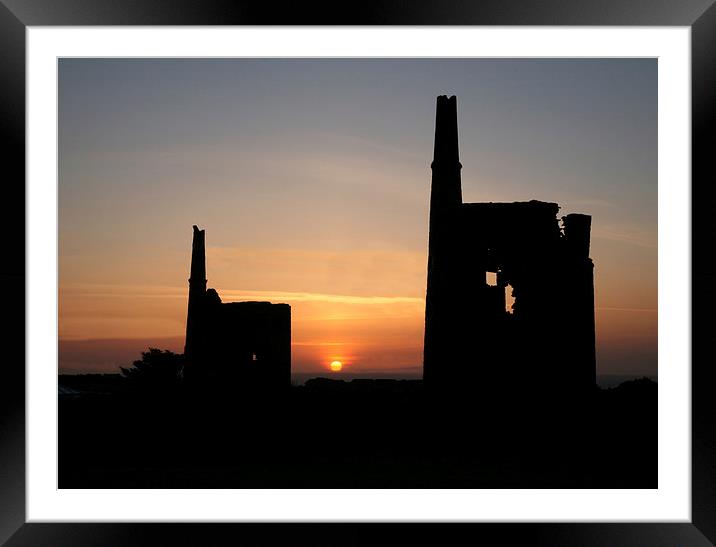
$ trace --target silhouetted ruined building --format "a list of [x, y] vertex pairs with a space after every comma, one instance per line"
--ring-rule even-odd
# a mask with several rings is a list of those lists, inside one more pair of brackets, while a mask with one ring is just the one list
[[462, 203], [461, 164], [458, 157], [457, 97], [438, 96], [437, 103], [430, 209], [429, 251], [424, 350], [424, 378], [426, 387], [453, 389], [468, 385], [504, 395], [502, 387], [579, 392], [593, 388], [596, 383], [593, 263], [589, 256], [591, 216], [572, 213], [558, 221], [558, 204], [535, 201], [504, 203]]
[[215, 289], [207, 289], [205, 253], [205, 231], [194, 226], [185, 346], [185, 355], [187, 359], [187, 376], [195, 378], [212, 378], [220, 380], [234, 380], [252, 388], [282, 388], [290, 386], [291, 351], [291, 313], [289, 304], [273, 304], [269, 302], [241, 302], [223, 303]]

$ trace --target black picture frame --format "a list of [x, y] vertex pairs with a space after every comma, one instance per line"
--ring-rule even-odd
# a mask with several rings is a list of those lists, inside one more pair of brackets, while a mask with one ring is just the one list
[[[7, 232], [3, 235], [0, 265], [6, 326], [0, 331], [6, 358], [2, 360], [0, 407], [0, 539], [10, 545], [111, 545], [128, 544], [165, 545], [270, 544], [352, 545], [390, 541], [399, 545], [418, 540], [448, 546], [465, 535], [476, 543], [510, 544], [516, 541], [531, 545], [708, 545], [716, 543], [716, 404], [713, 397], [714, 371], [708, 348], [716, 339], [710, 312], [716, 308], [716, 271], [708, 252], [716, 238], [716, 225], [711, 214], [714, 182], [709, 173], [712, 153], [709, 137], [716, 133], [716, 7], [713, 0], [609, 0], [591, 1], [531, 0], [527, 1], [491, 0], [480, 2], [415, 0], [408, 2], [278, 4], [223, 0], [157, 0], [140, 2], [125, 0], [0, 0], [0, 39], [2, 166], [4, 221]], [[692, 315], [692, 518], [690, 523], [628, 523], [400, 524], [97, 524], [29, 524], [25, 522], [25, 293], [19, 288], [25, 286], [25, 31], [27, 26], [132, 25], [497, 25], [684, 26], [691, 27], [692, 49]]]

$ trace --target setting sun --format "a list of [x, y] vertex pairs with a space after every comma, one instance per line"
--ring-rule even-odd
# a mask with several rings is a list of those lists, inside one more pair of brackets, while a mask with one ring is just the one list
[[334, 372], [338, 372], [342, 370], [342, 362], [337, 360], [330, 363], [330, 370]]

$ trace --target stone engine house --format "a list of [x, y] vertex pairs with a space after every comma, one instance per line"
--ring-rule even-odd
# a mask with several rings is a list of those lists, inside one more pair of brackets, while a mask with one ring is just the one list
[[479, 386], [487, 392], [505, 386], [567, 391], [579, 394], [594, 387], [596, 380], [593, 263], [589, 256], [591, 216], [572, 213], [558, 220], [559, 206], [555, 203], [532, 201], [508, 203], [463, 203], [458, 145], [457, 97], [438, 96], [437, 101], [435, 135], [430, 204], [429, 248], [424, 347], [424, 379], [426, 387], [456, 389], [464, 385]]
[[185, 346], [184, 354], [187, 360], [186, 376], [193, 379], [236, 380], [238, 384], [255, 389], [265, 388], [271, 390], [290, 387], [291, 361], [291, 310], [288, 304], [273, 304], [269, 302], [239, 302], [223, 303], [215, 289], [207, 289], [205, 253], [205, 231], [193, 225], [193, 238]]

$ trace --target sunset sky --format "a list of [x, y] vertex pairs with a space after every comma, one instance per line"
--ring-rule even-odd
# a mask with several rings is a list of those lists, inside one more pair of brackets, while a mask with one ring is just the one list
[[183, 351], [193, 223], [206, 230], [208, 287], [216, 288], [224, 301], [259, 300], [290, 303], [292, 310], [292, 370], [297, 373], [329, 375], [331, 361], [342, 360], [345, 373], [414, 377], [421, 374], [427, 254], [428, 209], [436, 95], [457, 94], [464, 202], [550, 200], [562, 205], [561, 214], [579, 212], [593, 215], [591, 255], [595, 263], [598, 374], [657, 375], [657, 61], [652, 59], [559, 60], [439, 59], [126, 59], [60, 59], [59, 64], [59, 372], [116, 372], [150, 346]]

